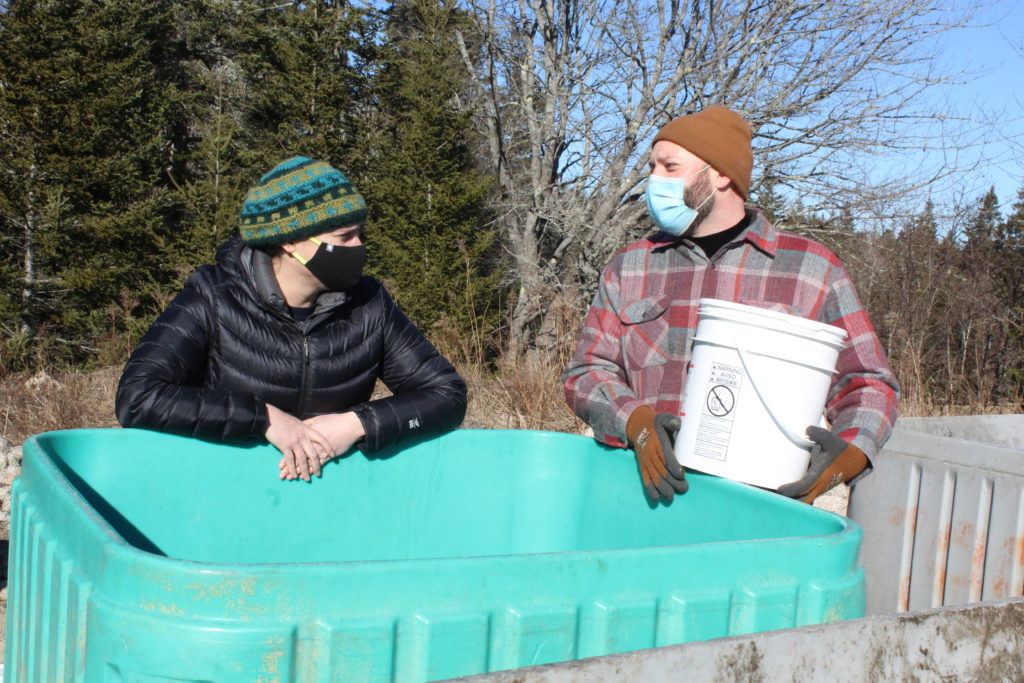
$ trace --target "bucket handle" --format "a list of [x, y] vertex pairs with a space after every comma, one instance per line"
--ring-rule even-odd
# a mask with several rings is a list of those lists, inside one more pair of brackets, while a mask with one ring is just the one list
[[733, 339], [734, 347], [737, 351], [745, 371], [757, 395], [763, 406], [778, 428], [786, 438], [799, 448], [808, 449], [812, 448], [815, 442], [812, 441], [803, 436], [794, 433], [784, 427], [771, 408], [769, 403], [765, 400], [765, 396], [758, 385], [751, 370], [751, 364], [747, 359], [747, 353], [744, 348], [735, 337]]

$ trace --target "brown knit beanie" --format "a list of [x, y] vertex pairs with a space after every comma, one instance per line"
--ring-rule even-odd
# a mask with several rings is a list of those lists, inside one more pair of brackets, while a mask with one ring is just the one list
[[652, 145], [660, 140], [668, 140], [684, 148], [709, 164], [717, 171], [731, 180], [733, 185], [743, 198], [747, 200], [753, 163], [751, 143], [752, 133], [748, 124], [736, 113], [723, 106], [713, 105], [699, 112], [674, 119], [661, 128], [655, 137]]

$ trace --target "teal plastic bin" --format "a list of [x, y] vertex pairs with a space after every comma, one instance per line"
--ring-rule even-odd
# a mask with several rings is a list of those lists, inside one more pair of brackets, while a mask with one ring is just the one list
[[24, 470], [14, 483], [5, 671], [8, 681], [219, 682], [423, 681], [863, 616], [864, 576], [857, 562], [861, 531], [851, 520], [741, 484], [692, 473], [690, 491], [669, 506], [651, 507], [644, 498], [631, 452], [606, 448], [583, 436], [529, 431], [460, 431], [370, 458], [358, 453], [326, 466], [320, 480], [287, 482], [276, 479], [278, 453], [270, 447], [237, 448], [139, 430], [82, 430], [40, 434], [24, 443]]

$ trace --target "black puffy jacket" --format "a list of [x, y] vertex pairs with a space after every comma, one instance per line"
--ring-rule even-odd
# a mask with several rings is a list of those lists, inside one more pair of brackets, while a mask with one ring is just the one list
[[[126, 364], [117, 390], [116, 411], [121, 426], [153, 429], [226, 442], [262, 440], [269, 423], [266, 411], [267, 402], [301, 419], [334, 412], [356, 411], [367, 433], [360, 447], [371, 452], [412, 434], [435, 434], [458, 427], [464, 416], [467, 402], [465, 382], [400, 310], [380, 283], [365, 275], [351, 291], [321, 294], [312, 315], [301, 323], [292, 319], [265, 252], [247, 247], [238, 236], [220, 247], [216, 265], [200, 267], [146, 334]], [[394, 395], [377, 400], [368, 400], [379, 377]]]

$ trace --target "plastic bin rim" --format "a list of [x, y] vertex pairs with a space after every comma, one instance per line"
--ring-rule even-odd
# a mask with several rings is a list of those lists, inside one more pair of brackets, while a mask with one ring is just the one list
[[[450, 564], [462, 564], [483, 559], [507, 562], [536, 562], [538, 558], [571, 558], [575, 560], [613, 561], [621, 557], [623, 550], [628, 550], [632, 557], [671, 552], [694, 546], [687, 544], [630, 548], [610, 548], [606, 549], [487, 555], [470, 555], [450, 557], [312, 562], [236, 563], [211, 562], [158, 555], [140, 549], [126, 542], [115, 532], [111, 531], [113, 543], [104, 550], [112, 559], [129, 559], [141, 554], [149, 564], [160, 565], [169, 570], [191, 568], [206, 574], [224, 574], [235, 573], [243, 569], [246, 574], [254, 574], [279, 572], [282, 567], [287, 567], [290, 571], [309, 572], [314, 573], [326, 567], [353, 567], [364, 566], [383, 567], [433, 564], [439, 569]], [[845, 542], [848, 534], [861, 534], [859, 525], [851, 521], [850, 525], [834, 534], [811, 535], [799, 537], [801, 542], [814, 543], [841, 544]], [[706, 542], [700, 545], [710, 548], [723, 547], [740, 544], [748, 544], [762, 547], [794, 543], [794, 537], [779, 537], [729, 541]]]
[[[247, 573], [279, 571], [281, 567], [288, 567], [294, 571], [316, 571], [324, 567], [371, 565], [375, 567], [413, 563], [433, 563], [440, 566], [450, 563], [462, 563], [483, 558], [491, 559], [500, 558], [507, 561], [533, 561], [539, 557], [569, 556], [597, 560], [613, 559], [621, 554], [622, 548], [559, 551], [540, 553], [515, 553], [492, 555], [471, 555], [452, 557], [338, 561], [333, 562], [257, 563], [227, 563], [185, 559], [152, 553], [128, 543], [86, 499], [57, 466], [50, 454], [37, 443], [50, 435], [116, 431], [102, 428], [85, 428], [44, 432], [33, 435], [24, 441], [23, 448], [31, 446], [40, 457], [34, 458], [34, 466], [51, 470], [53, 483], [62, 487], [86, 510], [92, 531], [104, 537], [105, 544], [103, 552], [113, 558], [141, 555], [149, 562], [171, 569], [178, 567], [202, 567], [205, 574], [232, 573], [243, 567]], [[798, 537], [808, 542], [843, 543], [849, 534], [861, 534], [860, 526], [855, 520], [823, 509], [811, 508], [817, 513], [835, 518], [843, 527], [834, 533]], [[770, 545], [793, 541], [793, 537], [780, 537], [708, 542], [703, 545], [710, 547], [722, 547], [735, 544]], [[632, 554], [656, 554], [690, 546], [688, 544], [628, 548]], [[697, 476], [713, 478], [721, 485], [747, 489], [756, 488], [746, 484], [695, 472]], [[590, 438], [569, 433], [536, 430], [545, 437]], [[515, 432], [535, 430], [457, 430], [487, 432]], [[784, 500], [782, 504], [807, 505], [794, 500]]]

